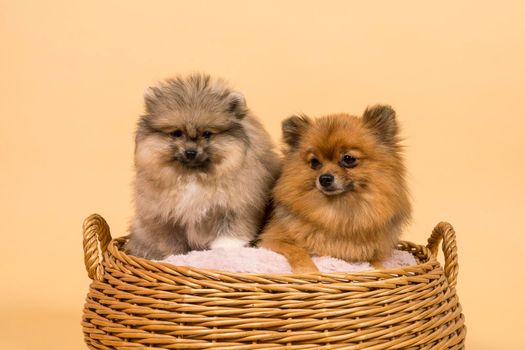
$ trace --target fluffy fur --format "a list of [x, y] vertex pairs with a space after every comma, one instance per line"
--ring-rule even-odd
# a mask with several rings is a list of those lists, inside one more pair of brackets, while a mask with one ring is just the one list
[[388, 106], [377, 105], [366, 110], [361, 118], [345, 114], [330, 115], [314, 120], [304, 116], [294, 116], [284, 121], [282, 125], [284, 140], [287, 146], [282, 174], [273, 191], [275, 209], [271, 219], [261, 236], [260, 246], [268, 248], [285, 255], [296, 273], [305, 273], [318, 271], [309, 256], [330, 256], [349, 261], [379, 261], [390, 255], [404, 226], [409, 220], [411, 211], [405, 178], [405, 173], [394, 110]]
[[134, 187], [135, 216], [130, 230], [131, 234], [125, 248], [130, 254], [152, 259], [159, 259], [172, 254], [182, 254], [189, 251], [220, 247], [234, 247], [243, 246], [253, 239], [260, 230], [271, 188], [278, 174], [280, 163], [269, 136], [257, 119], [248, 110], [243, 95], [230, 89], [224, 81], [210, 78], [204, 74], [167, 80], [155, 87], [149, 88], [145, 94], [146, 114], [140, 118], [136, 134], [135, 163], [136, 175]]

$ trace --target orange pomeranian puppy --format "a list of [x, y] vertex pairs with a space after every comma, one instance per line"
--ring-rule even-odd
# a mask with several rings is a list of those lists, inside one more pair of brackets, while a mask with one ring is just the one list
[[282, 123], [283, 137], [287, 147], [282, 173], [273, 191], [275, 209], [269, 222], [261, 235], [259, 245], [285, 255], [295, 273], [306, 273], [318, 271], [310, 256], [330, 256], [349, 261], [370, 261], [378, 268], [380, 260], [390, 255], [397, 242], [404, 225], [409, 221], [411, 210], [405, 178], [405, 171], [394, 110], [390, 106], [376, 105], [366, 110], [361, 118], [345, 114], [330, 115], [313, 120], [303, 115], [290, 117]]

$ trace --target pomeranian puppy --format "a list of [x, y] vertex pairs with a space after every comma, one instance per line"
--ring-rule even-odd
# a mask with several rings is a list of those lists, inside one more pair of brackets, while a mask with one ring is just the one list
[[237, 247], [246, 245], [259, 233], [272, 187], [279, 173], [280, 162], [269, 135], [248, 109], [243, 95], [230, 89], [224, 81], [205, 75], [193, 75], [166, 80], [156, 87], [149, 88], [145, 94], [145, 104], [146, 114], [140, 118], [136, 132], [134, 197], [135, 214], [130, 230], [130, 236], [124, 248], [129, 254], [150, 259], [160, 259], [172, 254], [182, 254], [189, 251], [223, 247]]
[[311, 255], [336, 257], [348, 261], [371, 261], [376, 267], [380, 266], [379, 261], [391, 254], [404, 225], [409, 221], [411, 210], [405, 178], [405, 171], [394, 110], [390, 106], [376, 105], [366, 110], [361, 118], [345, 114], [330, 115], [314, 120], [303, 115], [290, 117], [282, 123], [283, 137], [287, 146], [282, 172], [273, 190], [274, 211], [268, 224], [261, 235], [259, 245], [282, 254], [286, 257], [295, 273], [306, 273], [318, 271], [311, 259]]

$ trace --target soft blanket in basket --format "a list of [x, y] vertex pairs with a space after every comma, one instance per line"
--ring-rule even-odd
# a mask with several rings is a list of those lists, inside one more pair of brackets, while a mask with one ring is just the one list
[[[291, 273], [291, 269], [285, 257], [279, 254], [269, 250], [261, 248], [238, 247], [240, 248], [219, 249], [200, 251], [193, 251], [184, 255], [172, 255], [160, 261], [179, 266], [188, 266], [233, 272], [252, 273]], [[355, 263], [351, 263], [332, 257], [325, 256], [323, 257], [314, 257], [313, 260], [321, 272], [329, 273], [332, 272], [361, 272], [374, 270], [370, 263], [366, 262]], [[416, 261], [413, 255], [407, 251], [395, 250], [390, 258], [385, 259], [382, 263], [385, 268], [395, 268], [405, 266], [415, 265]]]

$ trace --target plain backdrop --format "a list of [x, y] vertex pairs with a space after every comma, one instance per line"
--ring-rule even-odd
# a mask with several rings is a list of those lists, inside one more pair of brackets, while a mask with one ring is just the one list
[[524, 225], [525, 165], [525, 5], [521, 2], [450, 1], [446, 2], [399, 1], [264, 1], [0, 1], [0, 231], [2, 248], [0, 256], [0, 349], [84, 349], [80, 324], [83, 302], [89, 283], [83, 264], [80, 227], [84, 218], [95, 211], [105, 216], [115, 237], [125, 234], [132, 213], [131, 198], [133, 136], [136, 120], [143, 110], [142, 91], [157, 80], [183, 73], [205, 72], [225, 78], [246, 95], [248, 104], [276, 140], [280, 139], [280, 120], [298, 111], [314, 116], [335, 112], [361, 113], [367, 105], [380, 102], [394, 105], [403, 128], [415, 218], [403, 238], [423, 245], [437, 221], [450, 221], [457, 230], [460, 266], [458, 292], [467, 319], [469, 349], [523, 349], [525, 283], [522, 264], [525, 253]]

